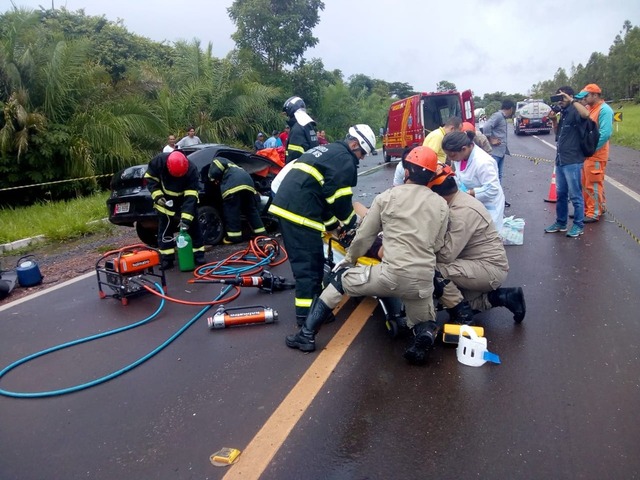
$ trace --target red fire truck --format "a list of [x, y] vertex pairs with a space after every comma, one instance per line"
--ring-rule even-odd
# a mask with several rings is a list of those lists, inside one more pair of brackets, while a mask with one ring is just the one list
[[392, 157], [401, 157], [406, 147], [422, 145], [425, 137], [429, 132], [442, 126], [451, 117], [456, 116], [475, 125], [473, 97], [471, 90], [467, 90], [462, 92], [452, 91], [425, 93], [420, 93], [392, 103], [389, 109], [386, 126], [383, 138], [383, 153], [385, 162], [389, 162]]

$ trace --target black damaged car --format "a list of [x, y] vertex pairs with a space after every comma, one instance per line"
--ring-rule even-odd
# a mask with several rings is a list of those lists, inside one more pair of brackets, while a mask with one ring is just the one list
[[[200, 182], [198, 216], [206, 245], [215, 245], [221, 242], [225, 233], [222, 211], [222, 198], [219, 186], [208, 180], [208, 173], [212, 160], [216, 157], [226, 158], [246, 170], [253, 178], [256, 190], [260, 195], [261, 214], [267, 231], [273, 231], [277, 226], [275, 219], [269, 215], [267, 211], [271, 196], [271, 182], [281, 168], [279, 164], [264, 156], [237, 148], [219, 144], [200, 144], [183, 149], [189, 160], [197, 166], [200, 173]], [[116, 225], [135, 227], [137, 234], [141, 241], [150, 246], [157, 246], [157, 237], [158, 219], [144, 176], [148, 166], [144, 164], [126, 168], [115, 174], [111, 181], [111, 194], [107, 202], [110, 222]]]

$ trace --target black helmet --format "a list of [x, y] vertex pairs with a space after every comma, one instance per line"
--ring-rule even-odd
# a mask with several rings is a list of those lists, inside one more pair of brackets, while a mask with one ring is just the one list
[[283, 106], [283, 111], [288, 115], [286, 116], [292, 117], [296, 111], [302, 108], [306, 108], [305, 101], [304, 103], [303, 99], [297, 96], [293, 96], [286, 100]]

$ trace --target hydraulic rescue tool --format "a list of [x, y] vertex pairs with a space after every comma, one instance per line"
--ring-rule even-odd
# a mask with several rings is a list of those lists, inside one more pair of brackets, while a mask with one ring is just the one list
[[260, 276], [238, 276], [230, 278], [193, 279], [189, 280], [189, 283], [216, 283], [246, 287], [256, 287], [265, 292], [272, 293], [275, 291], [281, 291], [295, 288], [295, 283], [288, 282], [284, 277], [274, 275], [268, 271], [264, 271]]
[[[278, 312], [268, 307], [260, 306], [254, 306], [227, 308], [220, 306], [214, 315], [207, 318], [208, 327], [211, 329], [220, 329], [233, 326], [248, 325], [266, 323], [274, 323], [278, 317]], [[230, 313], [232, 311], [241, 310], [241, 311]]]
[[[101, 299], [109, 297], [119, 299], [123, 305], [127, 305], [129, 297], [148, 292], [143, 285], [145, 281], [149, 281], [148, 277], [155, 277], [161, 281], [162, 288], [166, 287], [166, 281], [164, 272], [158, 268], [160, 273], [156, 273], [155, 268], [160, 266], [160, 251], [143, 244], [138, 244], [105, 253], [96, 263], [96, 267], [99, 295]], [[108, 287], [112, 293], [107, 293], [103, 290], [103, 286]]]

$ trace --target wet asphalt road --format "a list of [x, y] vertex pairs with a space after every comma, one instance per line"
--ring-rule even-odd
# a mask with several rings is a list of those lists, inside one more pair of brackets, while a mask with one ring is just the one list
[[[548, 196], [552, 163], [516, 156], [506, 159], [505, 193], [512, 206], [505, 214], [525, 218], [525, 245], [507, 247], [511, 270], [505, 286], [524, 286], [528, 309], [526, 320], [517, 327], [506, 309], [494, 309], [478, 316], [492, 351], [499, 355], [503, 364], [471, 368], [458, 363], [454, 346], [439, 344], [426, 368], [407, 366], [401, 356], [408, 339], [390, 339], [385, 331], [378, 308], [354, 337], [316, 394], [310, 392], [296, 422], [278, 424], [283, 440], [260, 473], [235, 474], [240, 478], [282, 479], [565, 478], [639, 478], [640, 406], [640, 297], [640, 224], [637, 200], [607, 183], [608, 214], [600, 223], [587, 225], [583, 236], [577, 239], [542, 232], [555, 218], [553, 205], [542, 201]], [[167, 348], [141, 366], [105, 384], [67, 395], [41, 399], [0, 398], [0, 479], [70, 479], [180, 479], [229, 478], [268, 451], [267, 446], [248, 457], [255, 435], [275, 414], [321, 354], [305, 355], [284, 347], [284, 336], [293, 331], [292, 291], [270, 294], [245, 289], [233, 305], [267, 305], [281, 313], [277, 324], [209, 331], [202, 317]], [[149, 294], [132, 300], [126, 308], [114, 299], [98, 300], [95, 274], [85, 279], [0, 311], [0, 367], [47, 347], [137, 321], [153, 313], [160, 302]], [[153, 322], [133, 330], [46, 356], [19, 367], [0, 380], [0, 388], [15, 391], [53, 390], [88, 381], [120, 368], [155, 348], [202, 309], [169, 303]], [[608, 175], [637, 192], [640, 176], [638, 152], [614, 148]], [[219, 290], [209, 285], [187, 285], [190, 274], [171, 271], [168, 277], [170, 294], [183, 299], [210, 300]], [[357, 199], [368, 205], [375, 194], [390, 185], [394, 164], [360, 177]], [[510, 137], [511, 153], [553, 159], [553, 150], [535, 137]], [[355, 299], [317, 337], [322, 349], [354, 322]], [[208, 456], [224, 446], [243, 450], [239, 464], [225, 468], [212, 467]], [[383, 161], [380, 155], [365, 159], [361, 172]], [[274, 268], [273, 272], [291, 278], [287, 264]], [[207, 259], [218, 259], [214, 248]]]

